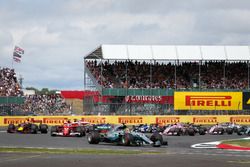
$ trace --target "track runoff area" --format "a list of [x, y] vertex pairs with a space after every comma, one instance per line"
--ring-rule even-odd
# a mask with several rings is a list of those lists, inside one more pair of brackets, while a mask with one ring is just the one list
[[[224, 140], [243, 138], [237, 134], [211, 135], [210, 134], [202, 135], [197, 134], [194, 136], [165, 136], [168, 141], [168, 146], [162, 146], [158, 148], [150, 146], [119, 146], [115, 144], [108, 144], [100, 143], [96, 145], [90, 145], [87, 140], [87, 137], [51, 137], [50, 134], [22, 134], [14, 133], [12, 134], [6, 133], [6, 127], [2, 127], [0, 135], [0, 146], [1, 150], [0, 155], [1, 159], [0, 166], [32, 166], [36, 163], [36, 166], [56, 166], [54, 165], [67, 166], [73, 164], [83, 166], [90, 166], [97, 165], [108, 166], [112, 165], [117, 166], [143, 166], [147, 165], [161, 166], [165, 164], [173, 166], [184, 166], [188, 162], [193, 164], [190, 166], [206, 166], [208, 167], [213, 165], [226, 166], [250, 166], [250, 151], [237, 151], [217, 149], [213, 149], [213, 144], [209, 146], [208, 142], [214, 142]], [[206, 147], [194, 148], [200, 143], [207, 143]], [[32, 150], [30, 152], [24, 149]]]

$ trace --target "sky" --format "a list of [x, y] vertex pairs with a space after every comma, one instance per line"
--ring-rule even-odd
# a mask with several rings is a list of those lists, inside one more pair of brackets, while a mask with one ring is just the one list
[[[159, 44], [164, 45], [250, 45], [250, 0], [142, 0], [0, 0], [0, 67], [5, 67], [14, 68], [18, 77], [23, 77], [23, 87], [47, 88], [61, 90], [84, 90], [83, 77], [84, 72], [83, 63], [83, 58], [90, 52], [102, 44], [140, 44], [155, 45]], [[13, 49], [15, 45], [19, 46], [25, 50], [21, 63], [12, 63], [12, 59]]]

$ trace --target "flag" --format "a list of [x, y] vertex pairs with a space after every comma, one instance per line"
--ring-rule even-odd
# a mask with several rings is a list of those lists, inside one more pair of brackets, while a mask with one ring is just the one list
[[21, 61], [22, 55], [24, 54], [24, 50], [21, 48], [17, 46], [15, 46], [13, 54], [13, 60], [16, 62], [20, 63]]

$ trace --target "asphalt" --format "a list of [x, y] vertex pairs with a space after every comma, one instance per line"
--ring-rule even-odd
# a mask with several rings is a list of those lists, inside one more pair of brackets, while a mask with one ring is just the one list
[[240, 156], [236, 157], [228, 156], [203, 155], [183, 154], [174, 154], [152, 155], [90, 155], [66, 155], [56, 154], [52, 155], [44, 154], [26, 154], [4, 153], [0, 153], [1, 160], [0, 163], [0, 167], [20, 167], [24, 166], [27, 167], [31, 167], [35, 166], [38, 167], [54, 167], [58, 166], [62, 167], [71, 166], [78, 166], [91, 167], [96, 166], [109, 167], [113, 166], [126, 167], [142, 167], [149, 166], [160, 167], [164, 166], [181, 167], [185, 166], [198, 167], [209, 167], [213, 166], [226, 167], [249, 167], [250, 163], [250, 157], [244, 157]]
[[162, 166], [171, 166], [175, 167], [188, 165], [191, 166], [201, 166], [205, 167], [216, 166], [224, 167], [237, 166], [250, 166], [250, 152], [231, 151], [218, 149], [194, 149], [190, 147], [192, 144], [222, 140], [242, 138], [242, 136], [234, 135], [208, 135], [202, 136], [198, 135], [194, 136], [172, 136], [166, 137], [170, 145], [156, 148], [150, 146], [136, 147], [130, 146], [132, 147], [119, 146], [112, 144], [104, 144], [92, 145], [88, 144], [86, 137], [52, 137], [48, 134], [9, 134], [2, 130], [0, 133], [0, 147], [34, 147], [57, 148], [68, 148], [77, 149], [86, 148], [109, 149], [132, 150], [159, 151], [163, 154], [124, 155], [92, 155], [58, 154], [40, 154], [18, 153], [0, 153], [0, 166], [6, 166], [10, 167], [19, 166], [17, 167], [23, 166], [27, 167], [32, 166], [42, 167], [43, 166], [70, 166], [74, 165], [81, 166], [100, 166], [104, 167], [117, 166], [121, 167], [134, 166], [155, 166], [153, 167]]

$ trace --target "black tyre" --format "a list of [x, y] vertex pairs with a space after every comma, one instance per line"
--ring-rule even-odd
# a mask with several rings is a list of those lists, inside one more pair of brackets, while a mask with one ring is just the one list
[[44, 124], [40, 124], [40, 127], [39, 125], [41, 133], [43, 134], [47, 134], [48, 132], [48, 125]]
[[247, 135], [250, 136], [250, 130]]
[[191, 128], [187, 129], [187, 132], [189, 136], [194, 136], [195, 134], [195, 130]]
[[156, 147], [160, 147], [163, 143], [163, 139], [162, 135], [158, 134], [160, 133], [155, 132], [150, 138], [150, 140], [154, 143], [153, 146]]
[[77, 130], [75, 131], [79, 133], [78, 137], [82, 137], [86, 135], [85, 130], [85, 128], [81, 126], [79, 126], [75, 129]]
[[89, 133], [87, 137], [88, 143], [91, 144], [98, 144], [100, 141], [100, 136], [98, 132], [94, 131], [90, 133]]
[[52, 137], [55, 137], [57, 135], [53, 133], [57, 132], [57, 126], [52, 126], [50, 132]]
[[223, 128], [218, 128], [218, 133], [221, 135], [225, 134], [223, 133], [225, 132]]
[[182, 130], [179, 128], [175, 128], [175, 132], [177, 136], [180, 136], [182, 134]]
[[128, 133], [125, 133], [124, 137], [123, 135], [121, 139], [121, 144], [125, 146], [128, 146], [134, 142], [134, 138], [132, 134]]
[[35, 134], [37, 134], [38, 130], [38, 126], [35, 124], [31, 124], [30, 131], [30, 133]]
[[205, 129], [204, 128], [200, 128], [199, 131], [200, 136], [201, 135], [205, 135], [206, 133]]
[[233, 134], [234, 131], [233, 128], [227, 128], [226, 131], [227, 134], [229, 135]]
[[9, 124], [7, 130], [8, 133], [14, 133], [16, 128], [14, 124]]

